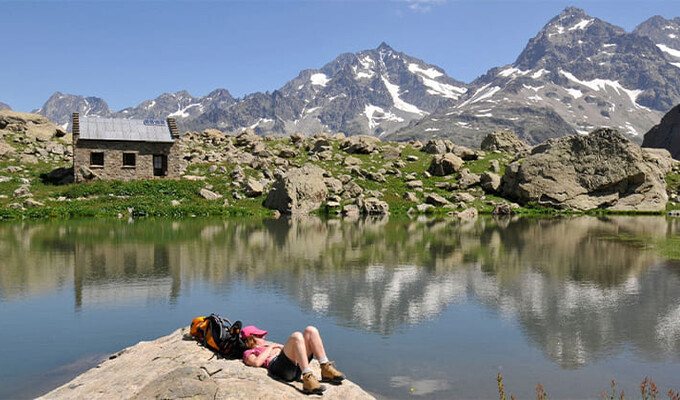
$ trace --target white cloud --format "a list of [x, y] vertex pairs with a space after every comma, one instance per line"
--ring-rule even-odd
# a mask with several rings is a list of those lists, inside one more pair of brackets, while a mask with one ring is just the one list
[[447, 0], [405, 0], [409, 5], [409, 9], [420, 12], [427, 12], [431, 11], [433, 5], [437, 5], [444, 4]]

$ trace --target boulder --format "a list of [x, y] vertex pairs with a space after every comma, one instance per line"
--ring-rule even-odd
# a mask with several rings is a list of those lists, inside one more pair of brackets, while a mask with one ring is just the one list
[[39, 161], [37, 157], [33, 155], [27, 154], [25, 154], [20, 157], [19, 162], [24, 165], [27, 164], [38, 164]]
[[47, 141], [55, 137], [63, 137], [67, 133], [60, 127], [51, 122], [48, 118], [38, 114], [26, 113], [8, 110], [0, 110], [0, 130], [23, 133], [28, 137], [43, 141]]
[[362, 187], [355, 182], [351, 181], [344, 185], [343, 190], [343, 197], [346, 198], [355, 198], [362, 194], [364, 190], [363, 189]]
[[349, 205], [345, 205], [342, 209], [342, 214], [347, 217], [358, 217], [360, 214], [360, 210], [358, 206], [354, 204], [347, 204]]
[[10, 145], [3, 141], [0, 141], [0, 158], [9, 157], [14, 156], [15, 152], [14, 148]]
[[245, 173], [243, 169], [239, 166], [237, 165], [229, 174], [230, 178], [234, 181], [240, 182], [244, 180], [245, 178]]
[[247, 197], [252, 198], [257, 197], [262, 195], [264, 191], [264, 185], [257, 180], [250, 178], [247, 182], [244, 188], [245, 194]]
[[411, 181], [407, 181], [405, 184], [408, 189], [422, 189], [423, 187], [423, 182], [420, 180], [409, 180]]
[[[268, 398], [286, 400], [305, 398], [301, 382], [281, 382], [269, 376], [266, 369], [246, 366], [241, 359], [230, 360], [214, 356], [213, 352], [199, 344], [189, 336], [189, 328], [185, 327], [154, 341], [142, 342], [112, 355], [100, 364], [60, 387], [46, 394], [41, 398], [54, 400], [79, 399], [252, 399]], [[357, 400], [374, 398], [347, 378], [339, 385], [326, 385], [327, 389], [323, 395], [323, 399], [343, 399]], [[315, 375], [320, 377], [320, 369], [317, 359], [309, 363]]]
[[430, 204], [437, 207], [442, 207], [442, 206], [450, 204], [450, 202], [444, 198], [444, 197], [435, 193], [428, 193], [424, 196], [426, 204]]
[[271, 209], [275, 209], [285, 214], [304, 214], [319, 208], [326, 199], [328, 195], [328, 190], [324, 181], [324, 172], [320, 167], [310, 164], [306, 164], [300, 168], [293, 168], [275, 181], [264, 202], [264, 206]]
[[313, 142], [308, 150], [310, 154], [317, 154], [319, 153], [332, 151], [332, 146], [330, 140], [327, 138], [319, 138]]
[[452, 151], [454, 146], [450, 140], [436, 139], [432, 139], [428, 141], [426, 145], [422, 147], [421, 151], [431, 154], [444, 154]]
[[489, 163], [489, 171], [496, 173], [501, 172], [500, 164], [498, 160], [491, 160]]
[[480, 184], [483, 189], [486, 193], [493, 194], [497, 193], [500, 187], [501, 183], [501, 177], [497, 174], [490, 172], [484, 172], [480, 178]]
[[199, 192], [200, 196], [207, 200], [216, 200], [223, 197], [222, 196], [222, 195], [212, 191], [206, 188], [201, 188]]
[[285, 159], [296, 158], [298, 154], [296, 150], [290, 147], [286, 147], [282, 149], [281, 149], [278, 155], [280, 157]]
[[462, 193], [457, 193], [452, 196], [451, 199], [452, 202], [461, 203], [469, 203], [474, 201], [475, 197], [469, 193], [465, 192], [460, 192]]
[[530, 151], [531, 146], [525, 142], [519, 139], [517, 135], [513, 132], [508, 130], [499, 130], [489, 134], [483, 139], [480, 148], [485, 151], [500, 151], [519, 155], [524, 154]]
[[369, 215], [389, 215], [389, 206], [386, 201], [382, 201], [374, 197], [370, 197], [362, 200], [360, 206], [362, 214]]
[[339, 179], [332, 177], [326, 177], [325, 179], [324, 177], [324, 182], [329, 191], [333, 193], [338, 193], [342, 192], [343, 188], [343, 184], [342, 183]]
[[463, 169], [461, 169], [457, 180], [458, 185], [460, 189], [466, 189], [473, 186], [479, 184], [481, 180], [481, 175], [472, 173], [466, 168]]
[[13, 196], [16, 197], [31, 197], [33, 196], [31, 192], [29, 187], [27, 185], [23, 185], [13, 191]]
[[492, 215], [513, 215], [514, 211], [509, 203], [503, 202], [496, 204], [492, 212]]
[[25, 200], [24, 199], [23, 206], [26, 208], [36, 207], [40, 207], [44, 206], [44, 203], [37, 201], [30, 197]]
[[609, 128], [602, 128], [583, 136], [571, 136], [550, 140], [533, 148], [531, 155], [521, 162], [517, 161], [508, 166], [502, 179], [500, 191], [506, 197], [522, 204], [532, 203], [561, 209], [586, 210], [599, 208], [621, 211], [664, 211], [668, 200], [665, 179], [672, 161], [663, 162], [663, 156], [645, 151], [627, 139], [617, 131]]
[[372, 181], [382, 183], [386, 182], [386, 179], [382, 173], [378, 172], [369, 172], [365, 174], [366, 178]]
[[380, 139], [372, 136], [362, 135], [357, 135], [355, 136], [351, 136], [343, 140], [340, 144], [340, 149], [348, 153], [364, 154], [368, 154], [372, 153], [377, 150], [377, 144], [380, 143]]
[[453, 144], [451, 151], [453, 153], [465, 161], [470, 161], [478, 159], [480, 155], [477, 151], [470, 149], [464, 146]]
[[359, 158], [351, 156], [348, 156], [344, 158], [343, 163], [344, 166], [353, 166], [360, 165], [363, 163]]
[[290, 138], [291, 142], [291, 143], [295, 144], [299, 143], [303, 141], [305, 137], [302, 133], [298, 132], [291, 134]]
[[240, 147], [254, 148], [261, 140], [261, 137], [255, 134], [255, 132], [250, 129], [247, 129], [242, 132], [236, 136], [236, 145]]
[[647, 148], [663, 148], [669, 151], [672, 157], [677, 160], [680, 160], [680, 105], [677, 105], [664, 116], [659, 124], [651, 128], [644, 136], [642, 147]]
[[401, 149], [397, 147], [396, 147], [388, 146], [390, 147], [385, 147], [382, 152], [383, 158], [383, 159], [388, 160], [392, 160], [399, 159], [401, 156]]
[[464, 161], [459, 157], [452, 153], [446, 153], [444, 154], [439, 154], [434, 156], [429, 167], [428, 172], [435, 176], [444, 176], [452, 174], [456, 172], [464, 165]]
[[414, 192], [405, 192], [402, 197], [403, 199], [408, 201], [417, 203], [419, 200], [417, 196]]

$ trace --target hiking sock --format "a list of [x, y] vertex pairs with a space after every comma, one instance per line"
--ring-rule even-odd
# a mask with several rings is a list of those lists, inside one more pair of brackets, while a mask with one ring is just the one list
[[328, 362], [329, 361], [327, 357], [323, 356], [325, 357], [323, 357], [319, 359], [318, 358], [318, 362], [321, 364], [324, 364]]
[[307, 367], [306, 369], [302, 370], [301, 375], [305, 375], [306, 373], [311, 372], [311, 368]]

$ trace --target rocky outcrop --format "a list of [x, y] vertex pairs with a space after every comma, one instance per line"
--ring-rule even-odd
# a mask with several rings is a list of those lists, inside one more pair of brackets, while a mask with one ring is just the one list
[[303, 214], [318, 209], [322, 203], [328, 197], [328, 190], [325, 183], [322, 169], [312, 164], [305, 164], [303, 167], [290, 169], [285, 175], [278, 178], [273, 185], [264, 202], [264, 206], [271, 209], [275, 209], [286, 214]]
[[0, 131], [15, 132], [23, 133], [30, 138], [35, 138], [41, 141], [47, 141], [55, 137], [62, 137], [66, 135], [66, 131], [52, 123], [49, 119], [41, 115], [7, 110], [0, 110]]
[[[301, 382], [284, 383], [269, 377], [265, 369], [248, 367], [240, 360], [228, 360], [216, 357], [213, 352], [200, 345], [188, 335], [188, 328], [181, 328], [169, 335], [150, 342], [142, 342], [111, 356], [105, 361], [66, 384], [44, 395], [42, 399], [185, 399], [256, 399], [260, 398], [297, 399], [304, 397]], [[372, 396], [350, 381], [346, 380], [339, 386], [328, 385], [323, 395], [323, 399], [374, 399]], [[320, 376], [319, 364], [315, 359], [310, 365], [316, 375]]]
[[502, 179], [501, 190], [502, 194], [523, 204], [531, 203], [562, 209], [586, 210], [599, 208], [622, 211], [665, 211], [667, 199], [665, 176], [672, 166], [671, 156], [647, 151], [632, 143], [615, 130], [603, 128], [584, 136], [573, 136], [550, 140], [533, 148], [531, 155], [508, 166]]
[[652, 128], [645, 134], [642, 147], [651, 148], [663, 148], [669, 151], [672, 157], [677, 160], [680, 160], [680, 104], [666, 114], [662, 119], [660, 123]]
[[517, 135], [513, 132], [508, 130], [499, 130], [489, 134], [481, 141], [481, 149], [485, 151], [500, 151], [515, 154], [521, 154], [526, 153], [532, 148], [527, 143], [519, 139]]
[[348, 153], [365, 154], [369, 154], [377, 150], [377, 146], [381, 139], [372, 136], [362, 135], [357, 135], [355, 136], [351, 136], [343, 140], [340, 144], [340, 149]]
[[446, 153], [444, 154], [438, 154], [433, 158], [429, 167], [428, 172], [436, 176], [444, 176], [452, 174], [456, 172], [464, 165], [464, 161], [459, 157], [452, 153]]

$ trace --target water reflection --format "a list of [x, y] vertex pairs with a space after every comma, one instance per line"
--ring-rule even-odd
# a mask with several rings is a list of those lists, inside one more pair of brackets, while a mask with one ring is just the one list
[[[453, 304], [474, 301], [513, 321], [518, 321], [528, 339], [563, 368], [577, 368], [629, 345], [643, 357], [652, 361], [680, 353], [680, 277], [678, 265], [660, 259], [656, 253], [645, 248], [654, 240], [678, 234], [678, 221], [659, 217], [577, 218], [543, 220], [517, 219], [499, 221], [483, 219], [465, 223], [455, 220], [401, 220], [373, 219], [348, 222], [312, 218], [253, 221], [190, 220], [184, 221], [97, 221], [0, 224], [0, 303], [35, 297], [72, 284], [75, 309], [162, 301], [172, 305], [192, 281], [206, 282], [217, 290], [236, 282], [275, 288], [311, 311], [332, 317], [341, 324], [387, 335], [437, 317]], [[394, 385], [415, 385], [395, 378]]]

